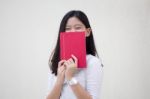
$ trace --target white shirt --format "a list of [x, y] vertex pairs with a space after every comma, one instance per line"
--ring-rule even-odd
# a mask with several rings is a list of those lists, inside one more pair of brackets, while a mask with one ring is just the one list
[[[103, 69], [102, 64], [100, 59], [92, 55], [88, 54], [86, 57], [87, 64], [87, 68], [83, 69], [78, 69], [77, 73], [74, 76], [77, 80], [80, 85], [92, 96], [92, 99], [100, 99], [101, 93], [101, 88], [103, 73]], [[77, 98], [69, 85], [68, 86], [65, 80], [64, 83], [63, 88], [62, 90], [60, 99], [77, 99]], [[54, 74], [50, 73], [49, 74], [49, 80], [48, 84], [49, 84], [48, 88], [48, 92], [50, 92], [54, 86], [57, 78], [56, 77]]]

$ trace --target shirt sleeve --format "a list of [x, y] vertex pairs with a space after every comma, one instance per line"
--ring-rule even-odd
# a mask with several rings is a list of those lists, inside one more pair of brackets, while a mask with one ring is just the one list
[[92, 99], [100, 99], [101, 95], [101, 89], [102, 81], [103, 73], [103, 69], [102, 64], [100, 59], [93, 57], [95, 58], [92, 58], [88, 64], [88, 65], [86, 73], [86, 83], [87, 81], [86, 85], [86, 89], [92, 97]]
[[52, 73], [51, 71], [49, 72], [48, 73], [48, 83], [47, 94], [45, 95], [48, 95], [50, 93], [54, 86], [55, 81], [55, 77]]

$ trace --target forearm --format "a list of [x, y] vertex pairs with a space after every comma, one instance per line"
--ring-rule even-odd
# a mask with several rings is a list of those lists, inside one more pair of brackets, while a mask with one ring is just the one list
[[79, 84], [73, 85], [70, 86], [77, 98], [78, 99], [92, 99], [92, 98], [88, 92], [78, 83]]
[[51, 92], [50, 92], [46, 98], [47, 99], [59, 99], [61, 94], [62, 84], [61, 83], [57, 83], [57, 81], [54, 87]]

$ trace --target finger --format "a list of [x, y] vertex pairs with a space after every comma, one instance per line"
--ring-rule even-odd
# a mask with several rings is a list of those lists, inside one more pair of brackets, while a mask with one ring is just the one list
[[74, 63], [72, 58], [71, 57], [68, 61], [70, 64], [73, 63]]
[[74, 62], [72, 58], [68, 61], [70, 61], [70, 63], [74, 63]]
[[77, 59], [74, 55], [71, 55], [75, 62], [76, 65], [78, 61]]
[[68, 66], [68, 62], [66, 60], [64, 63], [65, 66]]
[[64, 70], [60, 73], [64, 74], [65, 72], [65, 70]]
[[61, 66], [61, 68], [60, 66], [61, 70], [65, 70], [65, 66]]
[[60, 72], [64, 71], [66, 69], [65, 66], [61, 66], [59, 69]]
[[65, 69], [62, 70], [58, 73], [63, 74], [61, 73], [65, 72]]
[[66, 60], [61, 60], [60, 62], [59, 60], [58, 67], [60, 67], [65, 61]]

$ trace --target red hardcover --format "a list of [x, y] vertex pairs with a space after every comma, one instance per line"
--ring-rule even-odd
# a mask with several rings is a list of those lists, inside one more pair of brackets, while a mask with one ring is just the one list
[[61, 32], [60, 35], [60, 57], [62, 61], [62, 59], [69, 60], [67, 59], [72, 58], [71, 55], [72, 54], [77, 57], [78, 61], [78, 68], [86, 68], [86, 45], [85, 32]]

